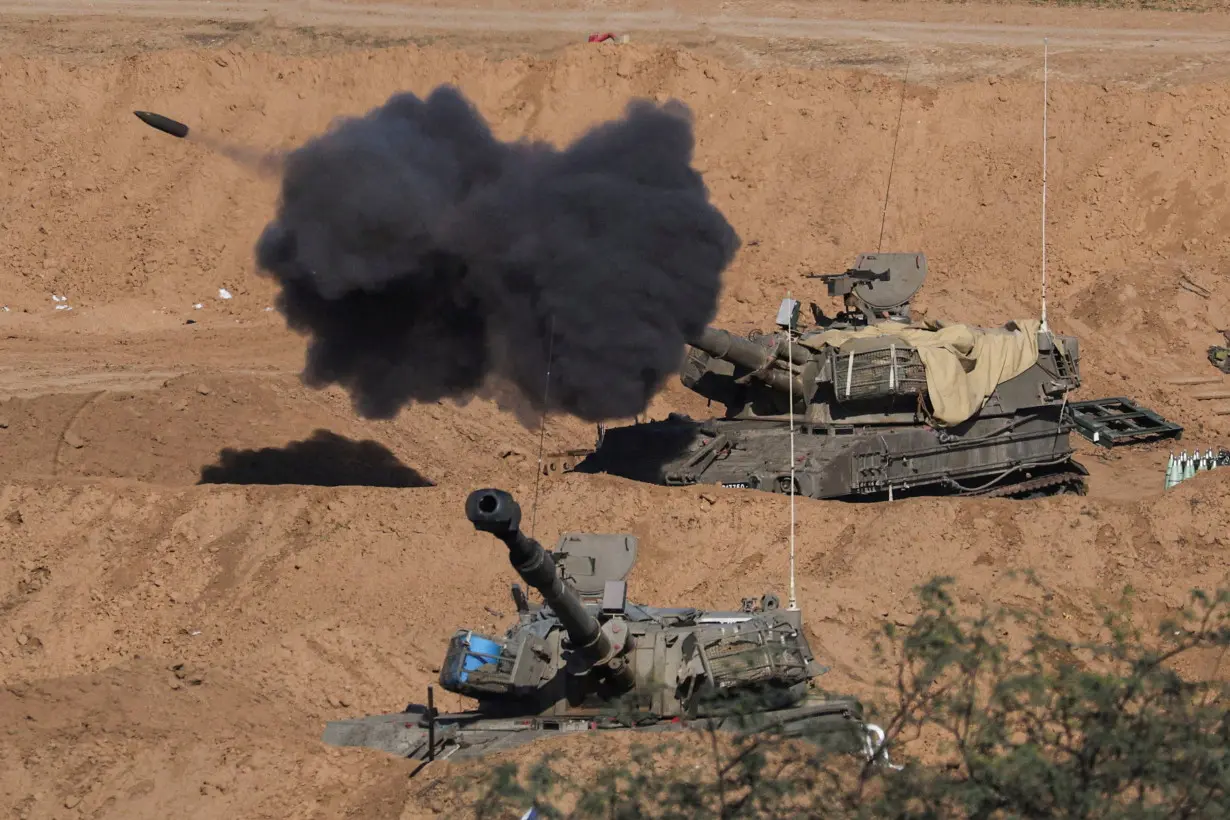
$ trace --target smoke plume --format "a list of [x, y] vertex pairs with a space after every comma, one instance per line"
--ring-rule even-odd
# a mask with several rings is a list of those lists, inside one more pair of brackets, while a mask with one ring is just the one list
[[279, 210], [256, 244], [257, 264], [281, 284], [278, 306], [291, 328], [310, 337], [304, 379], [311, 387], [339, 383], [349, 392], [360, 415], [390, 418], [409, 402], [469, 398], [494, 382], [510, 383], [536, 412], [567, 412], [590, 422], [638, 415], [681, 362], [684, 346], [714, 318], [722, 274], [741, 243], [733, 228], [710, 202], [701, 175], [691, 167], [694, 142], [690, 112], [681, 103], [632, 102], [620, 119], [599, 125], [562, 151], [544, 143], [499, 141], [458, 89], [442, 85], [424, 100], [405, 92], [361, 117], [344, 119], [284, 157]]
[[273, 175], [281, 172], [284, 160], [284, 153], [279, 151], [268, 151], [224, 141], [211, 136], [190, 133], [187, 138], [227, 157], [237, 163], [263, 175]]

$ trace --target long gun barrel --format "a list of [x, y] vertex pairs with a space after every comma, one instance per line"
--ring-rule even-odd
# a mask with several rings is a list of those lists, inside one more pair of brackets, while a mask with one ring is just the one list
[[496, 489], [483, 489], [472, 492], [466, 502], [466, 514], [477, 530], [488, 532], [503, 541], [509, 550], [510, 563], [526, 583], [537, 589], [564, 626], [571, 642], [591, 664], [607, 664], [612, 658], [612, 644], [598, 622], [584, 607], [575, 591], [559, 575], [552, 557], [539, 542], [520, 531], [521, 508], [509, 493]]
[[802, 381], [785, 369], [768, 369], [775, 359], [784, 364], [790, 363], [802, 365], [807, 361], [807, 351], [799, 346], [787, 346], [785, 341], [779, 342], [776, 349], [767, 348], [750, 340], [736, 336], [722, 329], [707, 327], [690, 345], [714, 357], [728, 361], [753, 371], [758, 379], [784, 394], [792, 389], [791, 383], [792, 378], [794, 395], [802, 397], [803, 393]]

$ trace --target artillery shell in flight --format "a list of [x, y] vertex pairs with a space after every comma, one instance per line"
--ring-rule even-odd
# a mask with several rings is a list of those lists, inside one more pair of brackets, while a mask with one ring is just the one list
[[187, 125], [158, 114], [144, 111], [134, 111], [134, 114], [144, 122], [152, 127], [178, 138], [185, 138], [190, 130]]

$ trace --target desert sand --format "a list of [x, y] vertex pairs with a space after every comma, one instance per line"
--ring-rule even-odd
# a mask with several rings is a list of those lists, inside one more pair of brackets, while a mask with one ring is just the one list
[[[299, 381], [305, 344], [272, 309], [275, 287], [254, 270], [253, 244], [274, 210], [278, 184], [194, 141], [176, 141], [137, 122], [132, 109], [164, 112], [215, 138], [262, 149], [294, 147], [340, 115], [362, 113], [396, 92], [456, 83], [505, 140], [527, 135], [564, 144], [638, 96], [686, 101], [696, 115], [697, 167], [745, 244], [726, 275], [718, 323], [736, 330], [767, 326], [787, 289], [826, 305], [804, 275], [840, 271], [877, 244], [883, 215], [885, 249], [926, 252], [931, 276], [915, 305], [925, 316], [993, 325], [1040, 310], [1041, 37], [1051, 37], [1047, 248], [1051, 325], [1082, 340], [1084, 385], [1075, 399], [1128, 395], [1185, 426], [1183, 442], [1105, 451], [1076, 440], [1092, 476], [1089, 496], [1036, 501], [915, 499], [877, 506], [798, 502], [799, 598], [829, 688], [870, 696], [881, 672], [867, 663], [872, 639], [885, 620], [908, 621], [914, 585], [950, 573], [968, 603], [1021, 601], [1011, 570], [1037, 568], [1065, 630], [1081, 635], [1096, 628], [1095, 606], [1131, 586], [1147, 621], [1184, 605], [1189, 588], [1225, 585], [1230, 564], [1230, 470], [1206, 474], [1163, 494], [1163, 470], [1169, 450], [1230, 446], [1230, 401], [1202, 400], [1189, 377], [1219, 378], [1204, 356], [1230, 322], [1230, 17], [1211, 1], [1181, 13], [956, 4], [681, 0], [665, 10], [640, 1], [595, 6], [534, 0], [455, 8], [435, 3], [42, 1], [0, 4], [0, 444], [0, 809], [17, 818], [423, 817], [463, 810], [448, 788], [449, 763], [409, 781], [410, 764], [369, 751], [329, 749], [318, 740], [326, 719], [394, 710], [424, 695], [455, 627], [502, 629], [511, 621], [510, 572], [499, 543], [474, 534], [461, 509], [470, 489], [498, 485], [531, 504], [539, 437], [487, 400], [411, 406], [389, 422], [360, 419], [341, 389], [312, 390]], [[631, 582], [636, 601], [727, 607], [786, 584], [789, 499], [737, 490], [651, 488], [612, 478], [569, 474], [544, 477], [534, 515], [535, 534], [549, 546], [568, 529], [635, 533], [643, 543]], [[552, 417], [545, 436], [547, 450], [590, 445], [592, 426]], [[648, 415], [706, 410], [672, 381]], [[631, 34], [628, 44], [586, 44], [594, 31]], [[902, 116], [891, 190], [884, 201], [900, 106]], [[443, 709], [463, 703], [438, 692]]]

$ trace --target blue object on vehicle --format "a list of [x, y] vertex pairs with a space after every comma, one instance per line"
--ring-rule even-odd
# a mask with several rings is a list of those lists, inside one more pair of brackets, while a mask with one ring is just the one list
[[451, 689], [465, 683], [469, 677], [469, 672], [485, 665], [498, 663], [503, 651], [503, 646], [497, 641], [470, 631], [456, 633], [451, 641], [446, 658], [446, 663], [441, 675], [441, 681], [444, 686]]

